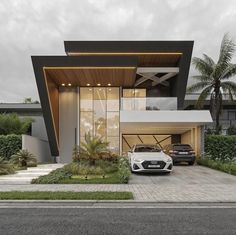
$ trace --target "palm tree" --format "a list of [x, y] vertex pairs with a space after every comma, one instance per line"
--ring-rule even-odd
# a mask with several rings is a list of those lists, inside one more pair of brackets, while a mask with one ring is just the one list
[[215, 128], [218, 135], [220, 128], [219, 119], [222, 108], [222, 99], [224, 94], [228, 93], [231, 100], [233, 100], [233, 97], [236, 93], [236, 83], [229, 80], [231, 78], [236, 75], [236, 64], [233, 64], [231, 61], [236, 48], [235, 42], [226, 34], [225, 34], [221, 43], [220, 54], [217, 64], [213, 59], [207, 55], [203, 53], [203, 59], [194, 57], [192, 63], [201, 75], [193, 76], [198, 82], [187, 88], [188, 92], [195, 92], [201, 90], [201, 93], [196, 103], [196, 108], [201, 108], [203, 105], [206, 99], [210, 94], [210, 111], [213, 117], [216, 121], [216, 125]]
[[95, 160], [102, 158], [103, 155], [108, 154], [109, 154], [108, 145], [108, 143], [103, 141], [101, 137], [93, 136], [92, 137], [90, 133], [86, 133], [88, 134], [85, 134], [85, 141], [80, 143], [79, 152], [79, 158], [81, 158], [88, 159], [91, 165], [93, 165], [95, 164]]
[[23, 149], [21, 150], [11, 157], [11, 161], [12, 163], [21, 167], [27, 167], [27, 163], [31, 161], [34, 162], [36, 162], [37, 161], [35, 156], [27, 150]]
[[12, 173], [14, 173], [14, 169], [12, 165], [7, 162], [3, 157], [0, 157], [0, 175], [14, 174]]

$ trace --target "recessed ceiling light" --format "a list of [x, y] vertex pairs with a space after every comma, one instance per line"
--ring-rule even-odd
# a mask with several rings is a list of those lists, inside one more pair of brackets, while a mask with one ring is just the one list
[[88, 83], [85, 85], [90, 86], [90, 84]]
[[60, 84], [63, 86], [65, 86], [65, 83]]
[[68, 83], [68, 86], [71, 86], [71, 83]]
[[99, 84], [98, 82], [97, 86], [101, 86], [100, 82]]
[[108, 86], [111, 86], [110, 82], [109, 84], [108, 82]]

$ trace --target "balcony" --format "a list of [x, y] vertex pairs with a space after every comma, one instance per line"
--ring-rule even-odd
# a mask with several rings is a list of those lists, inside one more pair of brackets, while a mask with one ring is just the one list
[[142, 111], [149, 111], [168, 110], [177, 110], [177, 97], [149, 97], [137, 98], [139, 97], [131, 98], [123, 98], [125, 97], [121, 98], [121, 110], [124, 111], [135, 111], [133, 110]]

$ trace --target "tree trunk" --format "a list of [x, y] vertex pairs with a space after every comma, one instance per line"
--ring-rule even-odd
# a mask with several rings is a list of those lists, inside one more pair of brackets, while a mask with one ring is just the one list
[[221, 107], [222, 97], [220, 91], [220, 87], [219, 85], [215, 87], [215, 99], [214, 106], [216, 107], [214, 107], [215, 118], [216, 124], [215, 128], [215, 132], [216, 134], [220, 134], [220, 125], [219, 118], [220, 120]]

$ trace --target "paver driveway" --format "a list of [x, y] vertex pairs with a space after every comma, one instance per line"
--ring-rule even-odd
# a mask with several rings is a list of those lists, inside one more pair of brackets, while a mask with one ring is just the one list
[[130, 184], [156, 184], [166, 186], [170, 185], [183, 186], [206, 185], [206, 184], [215, 185], [224, 184], [229, 186], [233, 184], [236, 185], [236, 178], [235, 176], [218, 171], [205, 167], [196, 165], [192, 166], [184, 165], [177, 165], [179, 166], [174, 166], [173, 171], [169, 175], [151, 174], [132, 174], [130, 181]]
[[22, 191], [129, 191], [133, 193], [135, 200], [147, 202], [236, 202], [236, 177], [228, 174], [200, 166], [176, 166], [170, 175], [132, 175], [129, 184], [87, 184], [62, 185], [58, 184], [52, 185], [46, 185], [26, 184], [22, 185], [19, 183], [14, 185], [5, 183], [4, 185], [0, 185], [0, 191], [13, 191], [17, 190]]

